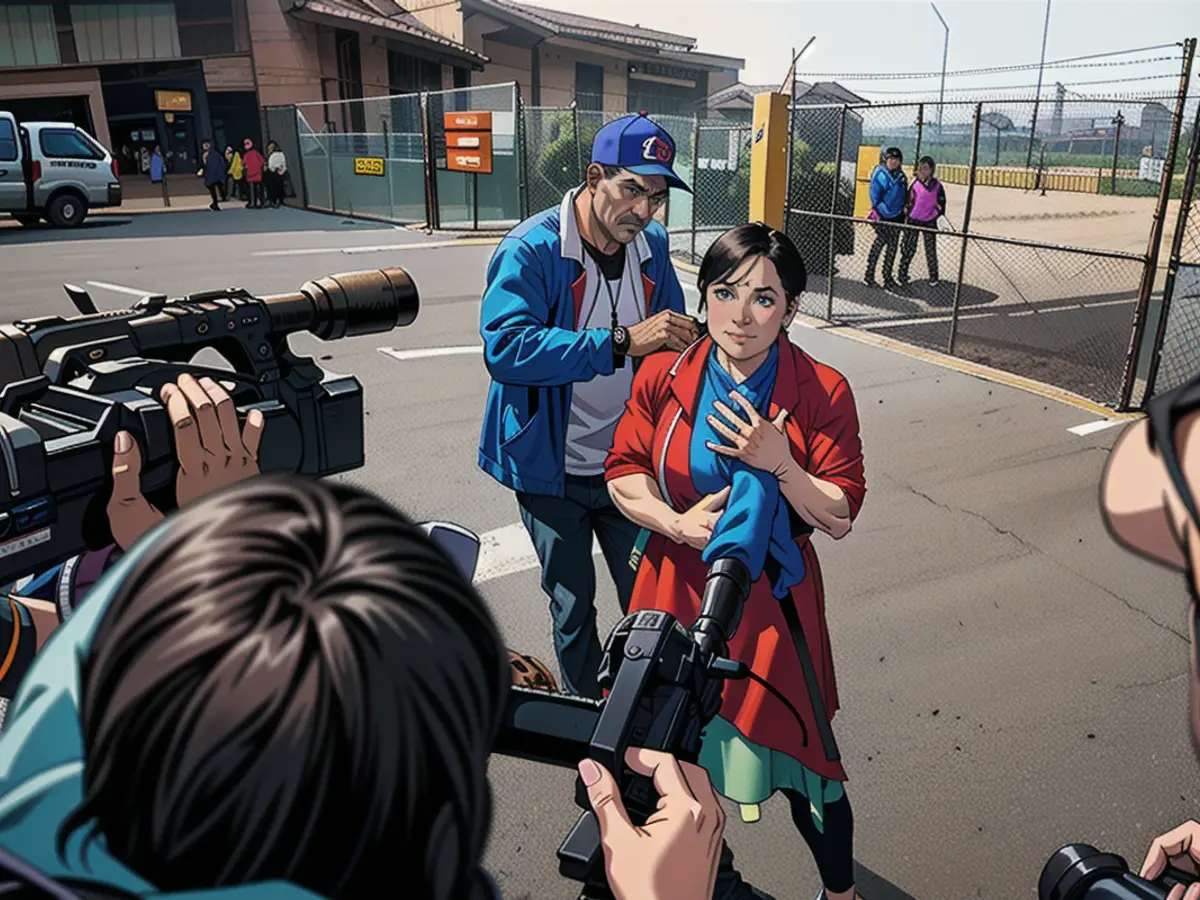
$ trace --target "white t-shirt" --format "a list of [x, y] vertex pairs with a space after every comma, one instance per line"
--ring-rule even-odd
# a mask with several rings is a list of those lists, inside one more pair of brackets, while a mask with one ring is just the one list
[[[581, 476], [603, 475], [605, 461], [612, 444], [616, 426], [631, 395], [634, 372], [632, 359], [626, 359], [625, 365], [609, 375], [595, 377], [588, 382], [574, 382], [566, 436], [565, 465], [567, 474]], [[603, 276], [592, 257], [585, 251], [586, 288], [581, 313], [581, 329], [610, 329], [612, 325], [612, 299], [601, 280]], [[632, 248], [627, 248], [625, 266], [620, 280], [608, 282], [617, 305], [619, 323], [627, 327], [644, 319], [644, 291], [637, 274]]]

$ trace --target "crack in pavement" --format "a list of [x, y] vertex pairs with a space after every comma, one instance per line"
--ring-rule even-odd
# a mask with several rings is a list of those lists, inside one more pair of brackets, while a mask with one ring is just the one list
[[1155, 680], [1144, 682], [1118, 683], [1111, 683], [1111, 687], [1122, 690], [1162, 686], [1178, 680], [1188, 678], [1190, 674], [1189, 672], [1182, 673]]
[[939, 508], [952, 513], [966, 514], [983, 522], [998, 534], [1010, 538], [1031, 552], [1040, 555], [1097, 590], [1115, 599], [1131, 611], [1139, 615], [1159, 628], [1190, 644], [1188, 635], [1158, 620], [1146, 610], [1139, 607], [1126, 598], [1063, 562], [1042, 548], [1028, 541], [1012, 531], [1001, 527], [982, 514], [966, 508], [954, 507], [936, 500], [927, 494], [885, 472], [881, 472], [882, 477]]

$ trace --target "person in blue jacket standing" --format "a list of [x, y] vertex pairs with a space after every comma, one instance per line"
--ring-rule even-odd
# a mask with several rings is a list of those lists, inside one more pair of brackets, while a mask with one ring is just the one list
[[480, 468], [516, 494], [521, 517], [537, 552], [553, 620], [553, 636], [564, 689], [569, 693], [599, 699], [598, 672], [602, 654], [596, 623], [593, 541], [599, 542], [623, 611], [627, 610], [637, 569], [631, 560], [641, 528], [625, 518], [610, 500], [603, 471], [616, 426], [631, 396], [634, 368], [643, 357], [662, 349], [681, 351], [700, 338], [698, 323], [686, 315], [683, 291], [672, 264], [667, 231], [653, 218], [673, 188], [691, 191], [672, 169], [677, 150], [670, 135], [642, 112], [606, 124], [596, 136], [584, 184], [569, 191], [560, 204], [521, 223], [502, 240], [489, 265], [480, 316], [485, 359], [492, 381], [486, 405], [479, 451]]
[[884, 154], [884, 162], [877, 166], [872, 175], [869, 190], [871, 209], [869, 217], [874, 223], [876, 236], [868, 255], [865, 282], [868, 287], [877, 286], [875, 272], [880, 253], [884, 251], [883, 274], [884, 287], [888, 290], [899, 289], [893, 273], [901, 229], [894, 226], [904, 222], [908, 192], [907, 177], [903, 171], [903, 154], [899, 148], [889, 147]]

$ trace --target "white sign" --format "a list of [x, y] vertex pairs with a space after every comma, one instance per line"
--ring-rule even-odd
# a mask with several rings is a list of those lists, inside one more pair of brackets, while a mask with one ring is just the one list
[[51, 537], [51, 528], [47, 528], [15, 538], [0, 544], [0, 557], [5, 557], [20, 552], [29, 548], [49, 541]]
[[1165, 160], [1152, 158], [1143, 157], [1140, 161], [1138, 179], [1162, 184], [1161, 183], [1163, 179]]

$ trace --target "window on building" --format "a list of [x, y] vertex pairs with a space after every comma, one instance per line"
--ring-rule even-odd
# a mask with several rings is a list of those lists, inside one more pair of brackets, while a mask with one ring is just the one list
[[0, 119], [0, 161], [15, 161], [17, 158], [17, 141], [15, 131], [11, 122], [6, 119]]
[[79, 62], [96, 62], [149, 59], [171, 59], [181, 57], [180, 37], [174, 3], [127, 4], [109, 6], [89, 5], [72, 5], [70, 9], [77, 53]]
[[603, 111], [604, 80], [604, 70], [602, 66], [581, 63], [576, 63], [576, 75], [575, 100], [578, 108], [582, 110]]
[[234, 21], [234, 10], [232, 0], [175, 0], [181, 51], [183, 56], [206, 56], [228, 54], [236, 52]]
[[0, 8], [0, 68], [12, 67], [58, 65], [60, 61], [52, 4], [2, 4]]
[[40, 135], [40, 143], [42, 152], [46, 157], [53, 158], [83, 159], [94, 160], [103, 158], [103, 153], [80, 133], [74, 130], [60, 129], [43, 129]]

